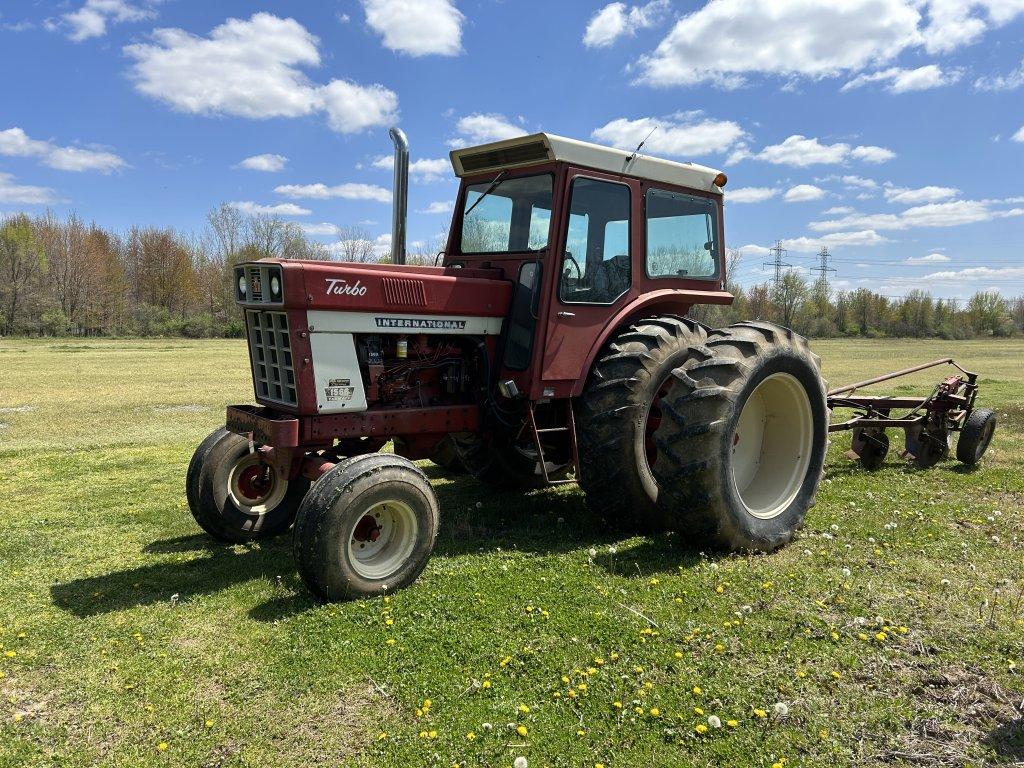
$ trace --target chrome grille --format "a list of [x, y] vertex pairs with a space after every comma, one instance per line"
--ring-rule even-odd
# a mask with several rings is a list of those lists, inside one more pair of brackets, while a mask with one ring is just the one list
[[258, 398], [269, 400], [292, 406], [297, 406], [297, 394], [287, 317], [285, 312], [265, 312], [248, 310], [249, 341], [252, 360], [255, 389]]

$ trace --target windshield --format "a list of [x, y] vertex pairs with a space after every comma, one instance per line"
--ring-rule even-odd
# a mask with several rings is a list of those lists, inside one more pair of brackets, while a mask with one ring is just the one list
[[553, 177], [550, 173], [523, 177], [493, 179], [468, 186], [463, 209], [461, 252], [465, 254], [532, 251], [547, 248], [549, 236]]

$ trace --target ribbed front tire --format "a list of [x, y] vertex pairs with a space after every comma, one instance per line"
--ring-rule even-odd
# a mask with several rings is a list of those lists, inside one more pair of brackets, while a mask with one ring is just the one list
[[671, 387], [662, 407], [664, 417], [656, 436], [658, 451], [654, 472], [660, 488], [658, 511], [663, 525], [717, 547], [733, 550], [771, 551], [790, 541], [814, 503], [825, 460], [828, 420], [824, 384], [819, 374], [820, 360], [810, 350], [806, 339], [786, 328], [763, 322], [746, 322], [710, 332], [704, 346], [673, 372]]

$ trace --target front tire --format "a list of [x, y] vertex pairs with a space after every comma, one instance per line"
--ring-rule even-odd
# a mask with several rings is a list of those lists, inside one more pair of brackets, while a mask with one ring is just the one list
[[309, 481], [301, 477], [290, 479], [278, 475], [273, 468], [263, 462], [259, 453], [250, 453], [248, 440], [221, 427], [209, 435], [196, 450], [190, 462], [186, 477], [186, 495], [193, 517], [203, 530], [221, 542], [242, 543], [269, 538], [287, 531], [309, 486]]
[[788, 329], [768, 323], [746, 322], [711, 332], [705, 345], [707, 354], [691, 360], [675, 370], [661, 426], [656, 435], [659, 450], [655, 473], [663, 492], [658, 504], [665, 526], [706, 540], [709, 544], [733, 550], [771, 551], [789, 542], [814, 503], [826, 456], [828, 419], [824, 386], [819, 373], [819, 359], [811, 353], [806, 339]]
[[300, 506], [293, 534], [293, 551], [298, 571], [310, 590], [323, 599], [333, 601], [387, 594], [411, 584], [422, 571], [432, 553], [439, 525], [439, 508], [433, 489], [421, 470], [405, 458], [389, 454], [371, 454], [343, 460], [317, 480]]

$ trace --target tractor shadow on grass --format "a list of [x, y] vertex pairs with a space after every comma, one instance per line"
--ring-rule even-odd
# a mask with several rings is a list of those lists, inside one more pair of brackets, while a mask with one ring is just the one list
[[184, 540], [201, 539], [206, 537], [196, 536], [156, 541], [146, 547], [147, 552], [179, 552], [201, 549], [209, 550], [209, 555], [181, 562], [163, 562], [75, 580], [51, 586], [51, 596], [56, 606], [77, 616], [85, 617], [163, 603], [170, 603], [174, 594], [183, 602], [198, 595], [211, 594], [243, 582], [259, 579], [290, 581], [294, 576], [290, 542], [287, 538], [241, 547], [230, 547], [207, 539], [209, 546], [197, 546], [181, 549]]

